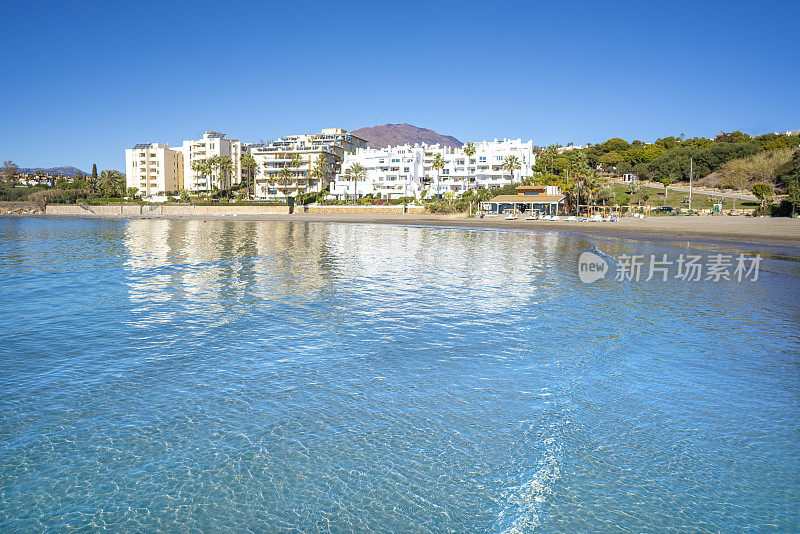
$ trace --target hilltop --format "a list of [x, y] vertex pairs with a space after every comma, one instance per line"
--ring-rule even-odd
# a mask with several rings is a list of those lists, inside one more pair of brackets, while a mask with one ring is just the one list
[[402, 144], [437, 144], [456, 148], [462, 146], [462, 142], [452, 136], [445, 136], [431, 130], [404, 123], [405, 124], [389, 124], [362, 128], [349, 132], [368, 141], [369, 147], [378, 148]]
[[62, 167], [42, 168], [19, 168], [18, 172], [24, 174], [32, 174], [38, 172], [48, 175], [57, 174], [59, 175], [72, 177], [79, 172], [84, 175], [91, 174], [72, 166], [60, 166]]

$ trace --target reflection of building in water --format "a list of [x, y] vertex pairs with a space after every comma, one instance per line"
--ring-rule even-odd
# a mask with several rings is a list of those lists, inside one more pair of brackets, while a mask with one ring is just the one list
[[144, 328], [155, 327], [159, 324], [169, 323], [174, 320], [175, 311], [171, 307], [157, 305], [169, 302], [172, 296], [171, 288], [174, 287], [175, 273], [165, 268], [169, 263], [172, 248], [175, 242], [170, 234], [170, 227], [174, 221], [162, 220], [151, 221], [128, 221], [124, 238], [124, 245], [128, 253], [124, 264], [127, 271], [125, 282], [128, 287], [129, 298], [134, 304], [141, 305], [132, 307], [133, 314], [146, 312], [148, 316], [142, 318], [135, 325]]
[[[373, 225], [271, 222], [147, 220], [129, 222], [125, 235], [127, 279], [130, 299], [147, 311], [147, 318], [138, 318], [144, 326], [172, 320], [171, 312], [207, 317], [215, 323], [230, 322], [255, 307], [283, 300], [307, 304], [309, 299], [331, 299], [336, 293], [374, 304], [374, 312], [396, 313], [392, 306], [446, 307], [451, 303], [430, 300], [442, 292], [423, 291], [431, 286], [445, 290], [459, 306], [480, 312], [499, 312], [510, 306], [528, 305], [554, 298], [554, 279], [573, 267], [567, 264], [575, 243], [556, 234], [519, 232], [473, 231]], [[173, 299], [182, 309], [170, 304]]]
[[257, 283], [262, 291], [275, 294], [296, 295], [320, 290], [330, 283], [332, 270], [335, 266], [328, 259], [327, 246], [327, 236], [331, 225], [287, 222], [256, 223], [254, 230], [254, 240], [258, 258], [257, 263]]
[[426, 285], [439, 287], [482, 311], [495, 311], [502, 308], [550, 298], [550, 293], [541, 289], [551, 278], [550, 267], [557, 264], [561, 269], [568, 255], [569, 244], [554, 234], [398, 227], [386, 225], [363, 226], [338, 224], [329, 226], [328, 247], [337, 260], [340, 276], [347, 279], [355, 291], [378, 293], [415, 292]]
[[125, 264], [128, 271], [127, 281], [131, 301], [145, 303], [165, 303], [182, 292], [190, 295], [186, 299], [196, 312], [224, 315], [225, 307], [232, 303], [244, 304], [258, 298], [271, 299], [317, 291], [329, 283], [327, 272], [331, 264], [326, 259], [326, 235], [328, 225], [275, 222], [256, 222], [152, 220], [128, 222], [124, 243], [129, 252]]

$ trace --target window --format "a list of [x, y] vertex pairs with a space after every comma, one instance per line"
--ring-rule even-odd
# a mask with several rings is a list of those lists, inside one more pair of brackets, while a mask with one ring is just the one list
[[486, 156], [481, 156], [480, 155], [479, 160], [481, 163], [485, 163], [486, 161]]

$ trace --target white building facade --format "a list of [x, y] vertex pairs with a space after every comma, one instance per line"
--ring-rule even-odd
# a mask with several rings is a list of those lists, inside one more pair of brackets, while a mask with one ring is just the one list
[[[305, 193], [317, 193], [325, 189], [336, 174], [340, 172], [342, 162], [345, 156], [366, 147], [366, 141], [341, 129], [323, 129], [321, 133], [285, 136], [265, 145], [253, 145], [248, 148], [257, 165], [255, 176], [255, 196], [259, 199], [280, 199]], [[322, 165], [320, 174], [313, 172], [319, 161]]]
[[[331, 184], [330, 194], [336, 198], [341, 199], [371, 195], [382, 198], [393, 199], [411, 196], [418, 197], [423, 189], [425, 146], [409, 144], [379, 148], [368, 148], [359, 150], [354, 154], [346, 155], [342, 164], [342, 170]], [[366, 175], [354, 180], [348, 175], [348, 169], [357, 162], [366, 170]]]
[[[340, 199], [371, 195], [389, 199], [411, 196], [418, 198], [424, 195], [428, 198], [452, 193], [456, 197], [468, 190], [499, 187], [518, 182], [523, 178], [531, 175], [535, 159], [532, 141], [526, 141], [505, 139], [473, 143], [475, 153], [470, 156], [466, 154], [466, 145], [460, 148], [444, 147], [438, 145], [401, 145], [376, 149], [362, 149], [353, 154], [345, 156], [341, 171], [331, 185], [331, 196]], [[354, 181], [347, 171], [355, 163], [360, 163], [366, 170], [366, 177]], [[508, 156], [516, 156], [520, 168], [511, 171], [503, 168]], [[444, 162], [442, 169], [436, 169], [433, 164], [437, 154], [441, 155]]]
[[126, 156], [126, 186], [136, 188], [141, 196], [149, 197], [177, 191], [183, 188], [184, 176], [184, 166], [183, 155], [179, 149], [171, 149], [168, 144], [152, 143], [144, 143], [125, 150]]
[[[184, 141], [182, 146], [185, 188], [191, 192], [207, 192], [215, 188], [222, 189], [241, 183], [244, 178], [241, 163], [241, 157], [246, 151], [241, 142], [234, 139], [227, 139], [224, 133], [210, 131], [205, 133], [201, 139]], [[195, 162], [204, 162], [215, 156], [229, 157], [231, 161], [231, 167], [229, 173], [221, 175], [219, 171], [206, 173], [193, 169]]]

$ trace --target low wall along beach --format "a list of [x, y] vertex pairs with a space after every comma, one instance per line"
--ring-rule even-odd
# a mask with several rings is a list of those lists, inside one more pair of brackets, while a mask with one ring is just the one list
[[71, 205], [50, 204], [46, 206], [46, 215], [67, 216], [100, 216], [111, 217], [148, 216], [153, 217], [192, 216], [196, 217], [209, 216], [257, 215], [270, 215], [289, 214], [289, 206], [248, 206], [232, 205], [228, 206], [190, 205], [143, 205], [139, 204], [99, 205]]
[[[290, 215], [289, 206], [237, 205], [160, 205], [121, 204], [96, 205], [80, 204], [76, 205], [56, 204], [47, 204], [45, 214], [59, 216], [101, 217], [200, 217], [262, 215]], [[304, 214], [351, 215], [355, 214], [384, 215], [419, 214], [425, 213], [425, 206], [404, 206], [400, 205], [378, 206], [346, 205], [330, 206], [320, 205], [294, 206], [294, 214]]]

